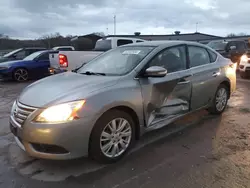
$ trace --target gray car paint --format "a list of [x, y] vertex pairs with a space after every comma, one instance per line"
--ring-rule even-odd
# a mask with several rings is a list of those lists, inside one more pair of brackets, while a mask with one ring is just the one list
[[[173, 46], [183, 44], [188, 44], [200, 46], [204, 48], [209, 48], [197, 43], [179, 41], [163, 42], [159, 42], [151, 41], [126, 46], [138, 46], [143, 45], [156, 47], [149, 55], [145, 57], [135, 69], [125, 76], [110, 76], [82, 75], [75, 73], [63, 73], [40, 80], [26, 88], [20, 95], [18, 99], [20, 103], [38, 108], [25, 122], [22, 129], [20, 135], [26, 144], [29, 142], [36, 142], [56, 145], [66, 147], [70, 154], [63, 156], [53, 155], [35, 152], [28, 149], [25, 150], [31, 155], [37, 157], [55, 159], [66, 159], [79, 157], [88, 155], [88, 144], [90, 135], [96, 121], [108, 110], [119, 107], [124, 107], [130, 110], [129, 112], [135, 114], [138, 120], [137, 124], [140, 129], [138, 134], [142, 134], [146, 131], [159, 128], [190, 112], [199, 108], [208, 106], [216, 91], [220, 83], [226, 81], [232, 85], [231, 91], [234, 91], [236, 79], [234, 74], [230, 77], [225, 73], [230, 61], [217, 53], [218, 57], [216, 62], [211, 64], [186, 70], [168, 74], [164, 77], [160, 78], [144, 78], [139, 76], [141, 71], [150, 60], [159, 52], [163, 49]], [[71, 129], [70, 121], [61, 125], [47, 124], [41, 124], [33, 122], [33, 118], [41, 112], [41, 109], [53, 105], [83, 99], [87, 102], [79, 113], [80, 119], [74, 121]], [[44, 128], [53, 130], [51, 135], [36, 131]], [[213, 77], [213, 72], [220, 70], [220, 75]], [[77, 136], [67, 139], [67, 134], [70, 130], [71, 135]]]

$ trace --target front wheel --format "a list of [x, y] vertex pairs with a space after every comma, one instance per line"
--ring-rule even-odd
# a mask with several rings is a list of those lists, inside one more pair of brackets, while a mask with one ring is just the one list
[[225, 109], [227, 105], [229, 97], [229, 89], [226, 85], [222, 84], [218, 87], [218, 88], [216, 92], [215, 96], [213, 100], [213, 104], [212, 105], [208, 110], [211, 114], [221, 114]]
[[15, 81], [22, 82], [27, 81], [29, 77], [28, 71], [26, 69], [22, 68], [20, 68], [16, 69], [13, 73], [13, 78]]
[[130, 115], [123, 111], [117, 110], [112, 110], [107, 112], [97, 121], [91, 134], [89, 149], [90, 156], [95, 160], [102, 163], [112, 163], [117, 161], [123, 157], [127, 153], [131, 147], [135, 139], [135, 124], [133, 120]]

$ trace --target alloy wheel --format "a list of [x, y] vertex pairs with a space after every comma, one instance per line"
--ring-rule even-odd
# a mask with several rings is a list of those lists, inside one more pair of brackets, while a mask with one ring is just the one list
[[101, 134], [100, 143], [100, 147], [102, 152], [106, 157], [111, 158], [119, 157], [121, 155], [126, 151], [130, 144], [132, 136], [132, 129], [130, 124], [126, 119], [122, 118], [116, 118], [111, 121], [106, 125]]
[[28, 71], [25, 69], [19, 69], [15, 71], [14, 74], [14, 78], [15, 80], [20, 82], [23, 81], [27, 81], [28, 79]]
[[226, 89], [222, 87], [222, 88], [219, 89], [216, 96], [216, 102], [215, 100], [216, 104], [216, 107], [219, 112], [224, 110], [225, 106], [226, 106], [228, 97]]

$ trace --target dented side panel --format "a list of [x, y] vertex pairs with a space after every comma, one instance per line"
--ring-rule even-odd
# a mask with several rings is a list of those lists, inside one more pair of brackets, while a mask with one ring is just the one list
[[152, 78], [140, 79], [140, 82], [142, 91], [142, 95], [144, 103], [144, 111], [146, 123], [146, 126], [149, 127], [159, 128], [167, 124], [176, 117], [189, 112], [192, 86], [190, 82], [183, 84], [183, 74], [177, 73], [172, 73], [162, 78]]

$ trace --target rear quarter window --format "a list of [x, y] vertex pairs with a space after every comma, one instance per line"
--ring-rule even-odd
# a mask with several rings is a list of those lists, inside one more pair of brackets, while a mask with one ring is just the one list
[[130, 40], [119, 39], [117, 42], [117, 46], [120, 46], [133, 43], [133, 42], [134, 41]]
[[211, 63], [216, 61], [217, 58], [217, 54], [216, 53], [212, 51], [207, 49], [207, 50], [209, 54], [210, 60]]

